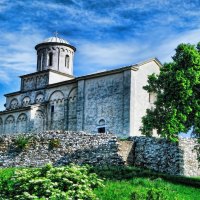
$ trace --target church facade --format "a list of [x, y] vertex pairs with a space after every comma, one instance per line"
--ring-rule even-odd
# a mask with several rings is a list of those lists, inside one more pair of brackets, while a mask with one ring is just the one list
[[57, 37], [51, 37], [41, 43], [36, 45], [37, 57], [37, 71], [33, 73], [21, 76], [21, 87], [19, 91], [6, 94], [6, 109], [0, 112], [0, 134], [7, 134], [33, 132], [41, 132], [47, 130], [56, 130], [85, 131], [90, 133], [107, 132], [111, 132], [118, 135], [133, 136], [140, 135], [141, 118], [145, 115], [146, 109], [151, 107], [155, 97], [154, 94], [148, 94], [142, 87], [147, 84], [147, 76], [153, 73], [158, 73], [161, 66], [160, 62], [156, 58], [145, 61], [141, 63], [112, 70], [78, 77], [73, 77], [73, 61], [76, 48], [68, 43], [67, 41]]

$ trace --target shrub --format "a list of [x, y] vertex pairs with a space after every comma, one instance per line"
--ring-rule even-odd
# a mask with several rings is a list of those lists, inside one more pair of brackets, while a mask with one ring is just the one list
[[93, 189], [99, 186], [103, 186], [102, 180], [98, 179], [96, 174], [90, 173], [87, 166], [79, 167], [81, 166], [72, 165], [64, 167], [58, 167], [54, 168], [49, 164], [42, 168], [24, 169], [16, 170], [14, 175], [12, 176], [10, 180], [4, 181], [0, 184], [0, 199], [3, 200], [12, 200], [10, 199], [27, 200], [32, 199], [36, 200], [38, 199], [43, 200], [47, 199], [52, 200], [71, 200], [69, 199], [77, 200], [75, 199], [93, 200], [97, 199], [95, 193], [94, 195]]
[[14, 145], [15, 145], [17, 150], [20, 151], [21, 151], [27, 148], [32, 137], [30, 136], [19, 135], [16, 139], [15, 138]]
[[58, 148], [60, 145], [60, 140], [55, 138], [51, 138], [53, 139], [50, 139], [49, 144], [49, 149], [51, 149]]

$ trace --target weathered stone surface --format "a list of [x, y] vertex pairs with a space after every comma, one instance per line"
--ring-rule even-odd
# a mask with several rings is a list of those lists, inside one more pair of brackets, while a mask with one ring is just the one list
[[134, 154], [133, 162], [135, 166], [139, 166], [154, 170], [155, 171], [167, 173], [173, 175], [197, 176], [200, 176], [200, 170], [199, 166], [200, 164], [197, 159], [197, 153], [194, 149], [195, 146], [198, 145], [197, 140], [193, 139], [180, 139], [178, 143], [174, 143], [170, 142], [165, 139], [156, 138], [140, 137], [133, 137], [129, 139], [133, 142], [133, 156]]
[[[130, 141], [119, 141], [115, 135], [111, 134], [90, 134], [83, 132], [46, 131], [35, 134], [22, 134], [25, 136], [32, 136], [28, 147], [22, 151], [17, 151], [14, 141], [18, 135], [7, 135], [0, 136], [0, 167], [25, 166], [41, 166], [50, 162], [57, 166], [58, 165], [65, 165], [72, 162], [78, 164], [88, 164], [101, 166], [110, 165], [133, 165], [154, 170], [154, 171], [167, 173], [173, 175], [200, 176], [200, 171], [197, 159], [197, 154], [193, 147], [197, 145], [196, 139], [180, 139], [179, 143], [172, 143], [164, 139], [143, 137], [133, 137], [128, 140]], [[58, 145], [52, 148], [50, 144], [54, 140], [58, 141]]]
[[[1, 167], [22, 166], [41, 166], [47, 163], [52, 163], [55, 165], [63, 165], [68, 164], [72, 162], [78, 164], [106, 165], [123, 165], [124, 163], [123, 159], [118, 153], [118, 143], [115, 136], [111, 134], [98, 134], [94, 135], [83, 132], [72, 132], [52, 131], [49, 131], [36, 134], [22, 134], [25, 136], [32, 136], [28, 148], [27, 148], [20, 152], [16, 152], [16, 147], [14, 144], [15, 138], [19, 136], [15, 135], [9, 136], [0, 136], [0, 159]], [[54, 139], [59, 140], [59, 145], [53, 148], [50, 148], [50, 141]]]

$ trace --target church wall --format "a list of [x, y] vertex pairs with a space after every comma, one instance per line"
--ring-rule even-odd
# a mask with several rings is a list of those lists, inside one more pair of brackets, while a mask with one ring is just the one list
[[49, 84], [52, 84], [56, 83], [61, 82], [72, 79], [71, 77], [70, 79], [70, 77], [59, 74], [53, 72], [49, 72]]
[[21, 106], [21, 102], [20, 95], [14, 95], [16, 96], [6, 97], [6, 109], [13, 109]]
[[[73, 74], [73, 61], [74, 53], [70, 48], [66, 47], [62, 48], [64, 47], [60, 48], [60, 52], [59, 67], [59, 71], [70, 74]], [[66, 57], [67, 56], [69, 57]]]
[[[40, 90], [30, 91], [12, 96], [7, 96], [7, 109], [13, 111], [10, 118], [7, 121], [5, 126], [5, 121], [8, 115], [4, 113], [0, 114], [0, 134], [7, 133], [33, 132], [40, 132], [46, 130], [71, 130], [76, 131], [77, 127], [77, 116], [76, 112], [77, 98], [77, 82], [72, 84], [64, 85]], [[19, 109], [23, 109], [25, 107], [30, 108], [30, 111], [28, 115], [19, 117], [20, 114]], [[13, 107], [11, 109], [10, 104], [12, 103]]]
[[77, 129], [77, 98], [78, 100], [77, 95], [77, 87], [76, 87], [74, 88], [70, 91], [70, 92], [68, 96], [67, 107], [67, 111], [66, 115], [67, 121], [67, 125], [66, 129], [72, 131], [76, 131]]
[[[50, 88], [47, 90], [46, 91], [46, 101], [48, 101], [49, 102], [46, 109], [47, 109], [47, 121], [48, 127], [46, 127], [50, 130], [68, 130], [68, 123], [69, 111], [72, 110], [72, 104], [68, 105], [69, 97], [70, 93], [73, 89], [77, 87], [77, 84], [75, 83], [72, 84], [59, 86], [58, 87]], [[73, 123], [73, 127], [75, 127], [77, 126], [76, 121], [76, 108], [77, 107], [73, 108], [73, 112], [75, 112], [75, 115]], [[73, 93], [75, 95], [70, 97], [74, 99], [75, 102], [76, 100], [75, 96], [77, 95]]]
[[77, 129], [78, 131], [82, 131], [84, 129], [83, 124], [84, 126], [84, 108], [85, 92], [85, 80], [81, 80], [79, 81], [78, 82], [78, 86], [77, 97], [78, 95], [77, 102]]
[[46, 130], [47, 126], [46, 119], [47, 115], [46, 110], [46, 105], [41, 105], [37, 104], [39, 105], [32, 106], [30, 114], [30, 115], [29, 132], [36, 133], [42, 132], [42, 131]]
[[141, 121], [142, 121], [142, 117], [146, 114], [146, 110], [147, 108], [151, 108], [153, 105], [149, 98], [150, 97], [148, 92], [143, 89], [143, 86], [147, 85], [148, 75], [150, 75], [154, 73], [158, 74], [159, 72], [159, 66], [153, 61], [152, 61], [140, 66], [139, 65], [139, 70], [136, 72], [132, 71], [131, 86], [131, 113], [130, 117], [131, 123], [130, 122], [131, 127], [130, 134], [132, 136], [137, 136], [142, 134], [139, 130], [142, 124]]
[[129, 134], [129, 103], [128, 103], [130, 99], [129, 95], [130, 85], [130, 71], [128, 72], [123, 72], [115, 74], [84, 80], [81, 81], [78, 86], [78, 103], [79, 104], [77, 108], [78, 112], [78, 122], [79, 130], [83, 130], [89, 132], [94, 133], [98, 132], [98, 129], [105, 127], [105, 131], [108, 131], [118, 135]]
[[30, 90], [43, 88], [48, 84], [49, 80], [49, 72], [45, 72], [43, 73], [41, 72], [40, 74], [24, 77], [22, 77], [21, 82], [21, 90], [24, 91], [28, 91]]
[[[45, 89], [40, 90], [34, 91], [35, 90], [25, 92], [24, 94], [24, 92], [20, 94], [14, 96], [10, 96], [6, 98], [6, 108], [8, 109], [12, 109], [17, 108], [29, 106], [32, 104], [44, 102], [45, 101], [44, 96], [45, 98]], [[13, 108], [12, 104], [13, 100], [14, 100], [17, 99], [18, 103], [17, 105], [19, 106], [14, 106], [14, 108]]]
[[30, 112], [26, 110], [25, 111], [15, 112], [10, 112], [5, 114], [1, 114], [0, 117], [0, 134], [8, 134], [21, 133], [25, 133], [29, 132], [30, 118]]

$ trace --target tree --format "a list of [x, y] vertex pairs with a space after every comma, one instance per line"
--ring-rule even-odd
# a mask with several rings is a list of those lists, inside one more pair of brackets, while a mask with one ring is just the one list
[[143, 88], [150, 93], [157, 93], [157, 99], [154, 104], [154, 108], [150, 109], [147, 109], [146, 115], [142, 119], [143, 126], [142, 124], [141, 130], [144, 135], [151, 136], [154, 128], [156, 129], [158, 134], [161, 136], [171, 140], [177, 140], [177, 137], [180, 132], [188, 132], [192, 127], [193, 134], [197, 135], [200, 131], [200, 43], [196, 46], [189, 44], [180, 44], [176, 49], [175, 55], [172, 57], [173, 61], [165, 64], [160, 70], [160, 74], [158, 75], [153, 74], [148, 77], [148, 84]]

